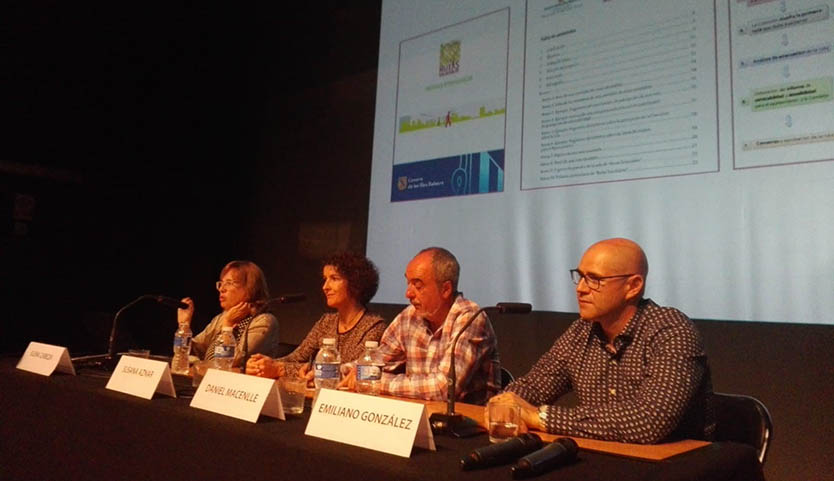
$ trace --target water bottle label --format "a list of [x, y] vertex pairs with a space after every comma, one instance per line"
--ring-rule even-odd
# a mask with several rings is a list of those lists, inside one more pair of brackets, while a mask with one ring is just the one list
[[175, 336], [174, 339], [174, 347], [185, 347], [189, 346], [191, 341], [191, 337], [189, 336]]
[[333, 363], [315, 363], [315, 377], [319, 379], [340, 379], [340, 365]]
[[381, 367], [374, 365], [357, 365], [357, 381], [377, 381], [381, 379]]
[[216, 358], [230, 358], [234, 357], [234, 348], [231, 346], [225, 346], [219, 345], [215, 347], [214, 356]]

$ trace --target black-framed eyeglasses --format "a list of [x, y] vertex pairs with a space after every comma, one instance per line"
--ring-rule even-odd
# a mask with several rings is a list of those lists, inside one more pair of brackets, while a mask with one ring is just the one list
[[629, 277], [637, 274], [610, 275], [612, 276], [593, 276], [589, 274], [583, 274], [577, 269], [571, 269], [570, 271], [573, 283], [577, 286], [583, 278], [588, 287], [593, 290], [599, 290], [602, 280], [617, 278]]

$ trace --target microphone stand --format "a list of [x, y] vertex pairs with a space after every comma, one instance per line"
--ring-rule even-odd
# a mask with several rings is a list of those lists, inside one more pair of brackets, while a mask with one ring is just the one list
[[[271, 305], [276, 304], [280, 305], [304, 301], [306, 299], [306, 295], [302, 293], [297, 294], [288, 294], [267, 300], [264, 304], [264, 312]], [[243, 334], [242, 363], [244, 370], [250, 356], [248, 345], [248, 334], [251, 321], [246, 327]]]
[[149, 295], [142, 295], [121, 308], [114, 317], [108, 343], [108, 349], [106, 354], [82, 356], [71, 358], [72, 363], [79, 363], [103, 365], [111, 362], [115, 360], [115, 341], [118, 321], [122, 313], [127, 309], [146, 299], [155, 299], [159, 296]]
[[116, 355], [115, 348], [115, 343], [118, 321], [122, 313], [127, 309], [135, 305], [141, 301], [150, 299], [167, 306], [175, 308], [186, 308], [186, 304], [166, 296], [145, 294], [139, 297], [119, 309], [114, 317], [108, 343], [108, 349], [106, 354], [82, 356], [71, 358], [71, 362], [98, 365], [110, 364], [114, 363]]
[[455, 351], [458, 340], [461, 335], [473, 322], [478, 316], [487, 311], [495, 311], [501, 314], [511, 313], [516, 314], [526, 314], [532, 311], [532, 305], [525, 303], [518, 303], [502, 302], [493, 307], [484, 307], [475, 312], [457, 334], [452, 342], [451, 363], [447, 383], [447, 413], [435, 413], [430, 416], [430, 423], [434, 433], [448, 434], [457, 437], [468, 437], [482, 433], [483, 429], [477, 422], [460, 414], [455, 412], [456, 386], [457, 379], [455, 361]]

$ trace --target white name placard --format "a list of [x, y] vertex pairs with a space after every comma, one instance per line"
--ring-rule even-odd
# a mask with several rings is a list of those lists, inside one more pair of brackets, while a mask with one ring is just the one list
[[409, 458], [413, 446], [436, 450], [425, 407], [423, 404], [413, 402], [328, 389], [322, 389], [313, 407], [305, 434]]
[[76, 375], [68, 350], [64, 347], [34, 342], [30, 342], [22, 357], [16, 367], [19, 369], [42, 375], [49, 376], [55, 371]]
[[155, 392], [173, 397], [177, 396], [174, 388], [169, 365], [165, 362], [143, 358], [122, 355], [106, 386], [107, 389], [113, 390], [151, 400]]
[[214, 369], [208, 369], [189, 406], [252, 422], [256, 422], [260, 414], [284, 420], [286, 420], [275, 380]]

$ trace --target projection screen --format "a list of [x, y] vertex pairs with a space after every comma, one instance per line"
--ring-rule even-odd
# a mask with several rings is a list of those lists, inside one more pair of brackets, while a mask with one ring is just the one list
[[381, 272], [381, 286], [375, 302], [405, 302], [403, 272], [408, 261], [421, 247], [443, 245], [457, 256], [462, 266], [460, 287], [466, 296], [485, 306], [501, 301], [531, 302], [536, 310], [576, 312], [574, 287], [569, 276], [587, 245], [607, 237], [629, 237], [644, 246], [650, 265], [646, 294], [660, 304], [678, 307], [692, 318], [834, 324], [834, 132], [834, 24], [831, 0], [533, 0], [525, 1], [475, 0], [437, 1], [383, 0], [367, 250]]

